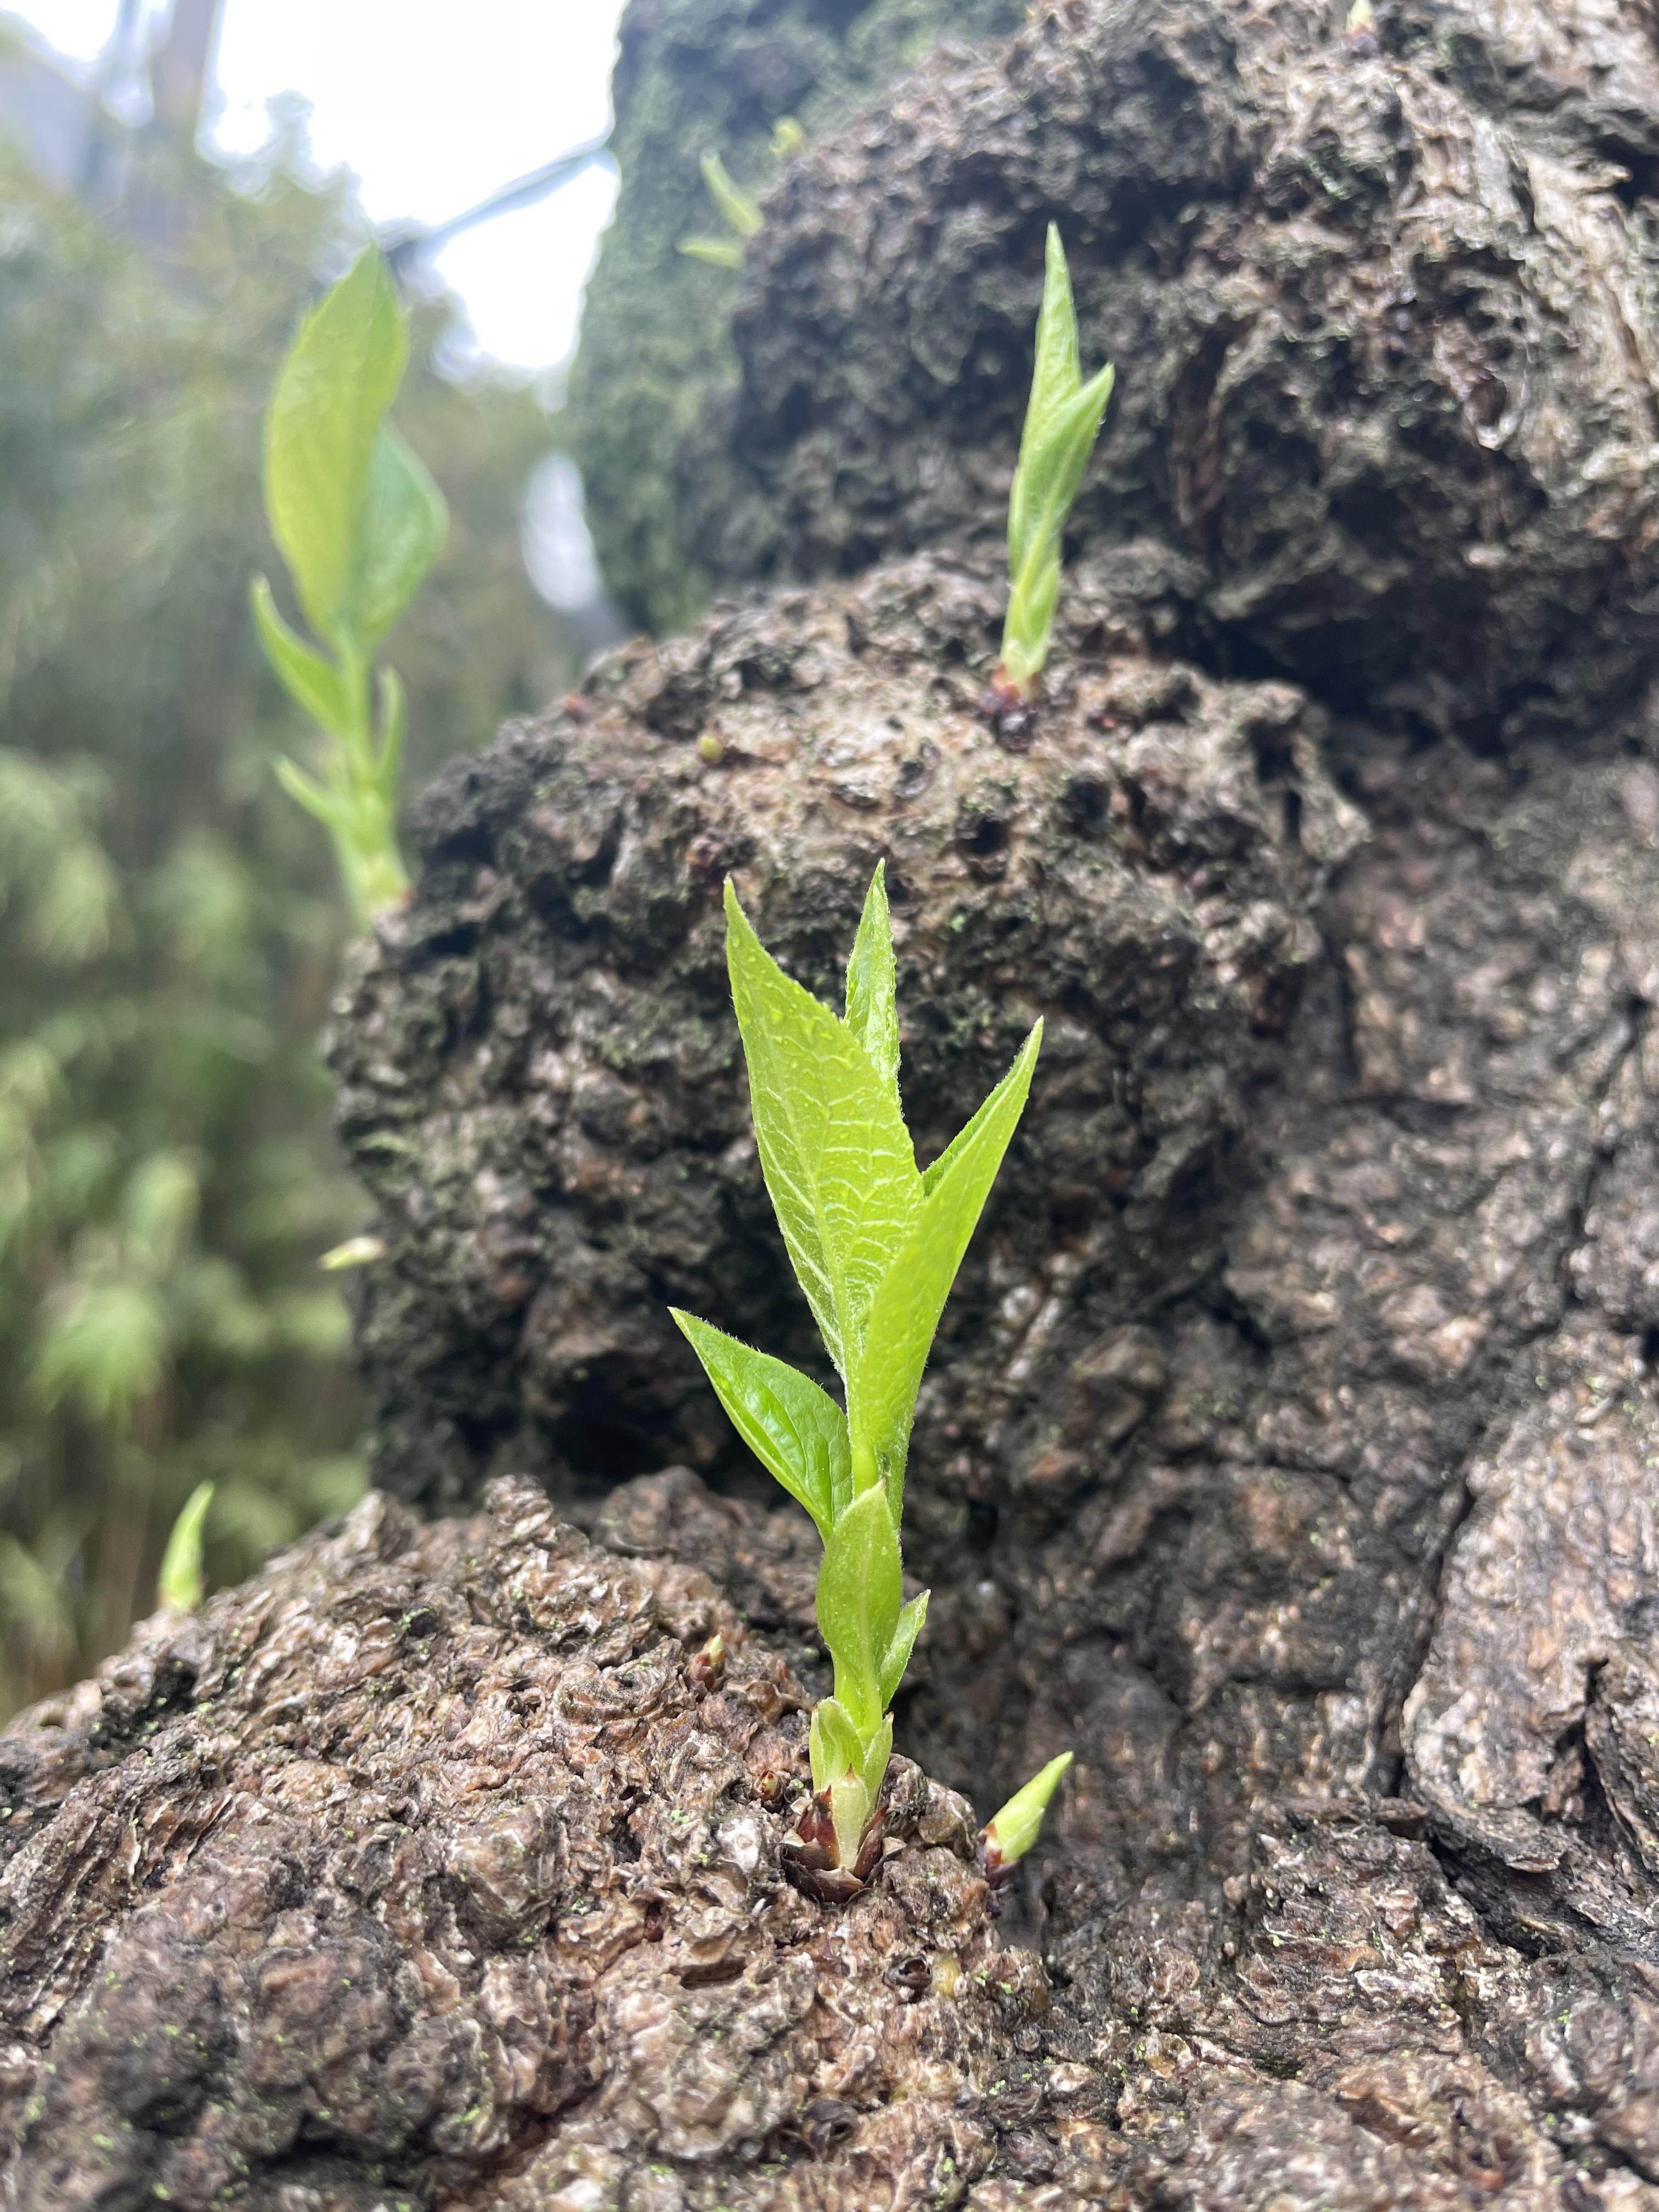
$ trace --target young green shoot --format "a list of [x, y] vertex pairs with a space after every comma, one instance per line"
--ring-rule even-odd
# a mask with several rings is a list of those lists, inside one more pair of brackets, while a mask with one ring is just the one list
[[994, 1891], [1036, 1842], [1050, 1801], [1074, 1757], [1067, 1751], [1049, 1762], [1005, 1804], [981, 1833], [981, 1859], [987, 1878]]
[[710, 197], [726, 222], [730, 235], [720, 237], [694, 236], [683, 241], [678, 249], [684, 255], [732, 270], [742, 269], [744, 242], [762, 228], [763, 217], [757, 204], [734, 182], [718, 154], [711, 151], [703, 155], [700, 168]]
[[180, 1511], [169, 1534], [158, 1577], [157, 1599], [162, 1607], [183, 1613], [193, 1612], [200, 1607], [205, 1592], [204, 1561], [204, 1530], [216, 1486], [210, 1481], [197, 1486]]
[[448, 526], [444, 500], [424, 467], [386, 420], [408, 365], [409, 320], [382, 258], [371, 248], [304, 319], [276, 377], [265, 423], [264, 489], [270, 526], [319, 650], [284, 623], [264, 577], [252, 590], [254, 618], [266, 655], [291, 696], [327, 738], [319, 775], [280, 759], [276, 770], [287, 793], [329, 830], [355, 917], [362, 926], [405, 902], [409, 882], [397, 841], [396, 816], [404, 721], [403, 694], [394, 671], [374, 667], [374, 650], [402, 615], [441, 548]]
[[[678, 248], [684, 255], [736, 272], [743, 268], [744, 244], [762, 228], [763, 215], [756, 200], [735, 183], [718, 154], [711, 151], [702, 157], [701, 171], [707, 190], [726, 227], [726, 235], [689, 237]], [[805, 132], [794, 117], [784, 117], [774, 124], [771, 154], [780, 164], [792, 158], [805, 144]]]
[[998, 703], [1014, 709], [1030, 704], [1048, 654], [1060, 579], [1062, 533], [1083, 480], [1114, 385], [1115, 369], [1109, 363], [1085, 384], [1081, 376], [1077, 324], [1068, 270], [1057, 228], [1050, 224], [1047, 236], [1045, 283], [1036, 331], [1034, 374], [1010, 501], [1008, 531], [1010, 594], [1000, 662], [990, 689]]
[[1042, 1029], [1036, 1025], [1008, 1073], [939, 1158], [921, 1172], [901, 1109], [895, 959], [883, 870], [872, 881], [848, 970], [844, 1015], [838, 1015], [789, 978], [762, 945], [728, 881], [726, 954], [762, 1169], [789, 1259], [842, 1386], [844, 1407], [805, 1375], [685, 1313], [674, 1313], [740, 1436], [775, 1480], [814, 1519], [824, 1547], [817, 1589], [817, 1623], [834, 1668], [834, 1692], [815, 1708], [809, 1734], [814, 1801], [798, 1832], [793, 1862], [827, 1897], [852, 1895], [881, 1854], [878, 1804], [893, 1743], [890, 1705], [925, 1620], [928, 1595], [902, 1601], [900, 1528], [906, 1464], [916, 1396], [945, 1302], [1026, 1101]]

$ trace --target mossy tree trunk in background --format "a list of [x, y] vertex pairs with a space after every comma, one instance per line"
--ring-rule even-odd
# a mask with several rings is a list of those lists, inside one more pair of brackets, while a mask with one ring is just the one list
[[683, 629], [700, 616], [718, 581], [757, 568], [756, 534], [767, 535], [767, 519], [727, 500], [713, 544], [700, 537], [700, 520], [719, 508], [730, 471], [723, 456], [738, 374], [729, 330], [739, 280], [679, 252], [682, 240], [722, 228], [700, 174], [702, 156], [714, 151], [746, 190], [759, 191], [779, 173], [773, 131], [788, 118], [815, 136], [844, 119], [945, 40], [971, 43], [1012, 33], [1024, 15], [1024, 0], [653, 0], [625, 10], [614, 90], [621, 194], [587, 293], [564, 428], [584, 476], [588, 518], [611, 590], [638, 623], [661, 635]]
[[[899, 84], [780, 179], [732, 302], [738, 377], [690, 434], [665, 540], [777, 584], [667, 645], [630, 647], [556, 712], [450, 771], [414, 810], [421, 892], [350, 969], [333, 1035], [346, 1139], [377, 1198], [387, 1257], [364, 1274], [361, 1328], [382, 1484], [430, 1507], [527, 1473], [604, 1540], [591, 1553], [513, 1485], [480, 1522], [411, 1529], [388, 1504], [134, 1653], [16, 1739], [11, 1790], [31, 1825], [4, 1877], [14, 2126], [65, 2204], [155, 2178], [203, 2212], [235, 2154], [258, 2206], [292, 2185], [356, 2209], [390, 2179], [417, 2200], [698, 2212], [937, 2206], [1039, 2212], [1659, 2212], [1658, 1212], [1658, 46], [1650, 9], [1606, 0], [1394, 0], [1351, 32], [1322, 0], [1062, 0], [1006, 46]], [[966, 1869], [961, 1808], [899, 1770], [893, 1855], [870, 1897], [803, 1918], [779, 1879], [777, 1784], [805, 1770], [795, 1680], [815, 1686], [810, 1530], [760, 1493], [665, 1310], [672, 1301], [802, 1360], [811, 1334], [767, 1219], [721, 961], [720, 882], [732, 872], [765, 941], [809, 987], [830, 985], [877, 857], [894, 900], [908, 1110], [925, 1157], [1045, 1017], [1038, 1082], [917, 1410], [906, 1559], [935, 1594], [898, 1740], [936, 1778], [990, 1802], [1052, 1752], [1078, 1754], [1056, 1820], [1022, 1874], [1023, 1965], [994, 1953]], [[1002, 612], [998, 548], [1049, 219], [1065, 228], [1089, 358], [1117, 357], [1121, 386], [1076, 525], [1044, 702], [1015, 751], [978, 708]], [[312, 2056], [300, 1948], [365, 1996]], [[182, 2048], [149, 2102], [137, 1990]], [[757, 1632], [727, 1678], [707, 1637], [736, 1637], [705, 1572]], [[144, 1971], [171, 1944], [190, 1960], [188, 1986]]]

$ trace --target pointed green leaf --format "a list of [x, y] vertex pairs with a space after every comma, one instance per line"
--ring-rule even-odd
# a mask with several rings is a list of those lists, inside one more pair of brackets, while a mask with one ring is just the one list
[[918, 1216], [921, 1188], [910, 1140], [895, 1098], [846, 1024], [785, 974], [763, 947], [727, 882], [727, 963], [749, 1073], [752, 1113], [763, 1173], [790, 1257], [832, 1358], [844, 1377], [856, 1358], [872, 1296]]
[[337, 735], [350, 729], [352, 716], [345, 685], [333, 664], [304, 643], [283, 620], [276, 608], [268, 580], [261, 575], [252, 585], [251, 597], [257, 629], [266, 656], [295, 702], [324, 730]]
[[926, 1619], [930, 1592], [925, 1591], [902, 1609], [896, 1632], [880, 1669], [881, 1698], [884, 1706], [890, 1704], [902, 1681]]
[[785, 1490], [808, 1510], [826, 1539], [837, 1508], [851, 1499], [851, 1470], [846, 1419], [840, 1407], [814, 1382], [784, 1363], [755, 1350], [680, 1310], [669, 1310], [701, 1360], [726, 1412], [745, 1443]]
[[700, 166], [707, 189], [733, 233], [741, 240], [753, 235], [762, 228], [763, 218], [757, 204], [732, 180], [719, 155], [711, 151], [704, 155]]
[[275, 773], [283, 789], [295, 801], [331, 830], [339, 832], [349, 824], [349, 809], [341, 799], [324, 787], [291, 760], [281, 757], [274, 762]]
[[1046, 235], [1044, 284], [1036, 330], [1032, 382], [1022, 434], [1021, 448], [1011, 503], [1009, 549], [1012, 566], [1018, 568], [1028, 549], [1030, 526], [1026, 506], [1031, 485], [1031, 464], [1045, 445], [1054, 415], [1076, 392], [1081, 380], [1074, 305], [1068, 269], [1057, 227], [1051, 222]]
[[873, 1812], [886, 1776], [891, 1756], [893, 1729], [891, 1717], [884, 1714], [879, 1725], [865, 1746], [860, 1774], [866, 1792], [870, 1810]]
[[358, 561], [351, 604], [352, 627], [365, 651], [383, 637], [401, 616], [442, 548], [448, 526], [447, 507], [429, 473], [397, 432], [383, 428], [375, 444], [365, 494]]
[[279, 373], [266, 418], [264, 471], [267, 507], [273, 535], [290, 570], [302, 608], [316, 635], [341, 647], [357, 650], [355, 599], [360, 570], [362, 523], [381, 425], [401, 383], [408, 357], [407, 321], [388, 272], [378, 252], [370, 249], [304, 320]]
[[896, 1002], [896, 966], [883, 863], [878, 863], [868, 891], [847, 975], [846, 1025], [863, 1048], [870, 1064], [896, 1100], [900, 1044]]
[[904, 1465], [915, 1398], [943, 1306], [1025, 1103], [1042, 1032], [1038, 1022], [1012, 1068], [925, 1179], [926, 1196], [920, 1218], [875, 1292], [858, 1362], [848, 1381], [849, 1423], [855, 1443], [868, 1440], [882, 1468], [896, 1522], [902, 1505]]
[[826, 1541], [817, 1589], [817, 1611], [819, 1628], [835, 1667], [835, 1695], [866, 1741], [880, 1724], [883, 1711], [880, 1670], [896, 1632], [902, 1603], [902, 1571], [898, 1538], [884, 1488], [877, 1486], [860, 1493], [835, 1523]]
[[855, 1866], [872, 1808], [867, 1787], [860, 1774], [852, 1773], [834, 1778], [828, 1786], [838, 1866], [849, 1870]]
[[1012, 1866], [1027, 1853], [1037, 1839], [1047, 1808], [1063, 1776], [1073, 1762], [1073, 1754], [1067, 1751], [1049, 1762], [1003, 1806], [986, 1828], [986, 1840], [1003, 1867]]
[[864, 1756], [864, 1745], [846, 1710], [833, 1697], [820, 1700], [812, 1713], [809, 1734], [809, 1750], [814, 1792], [828, 1790], [831, 1782], [849, 1771], [859, 1772]]
[[1048, 231], [1044, 291], [1038, 319], [1033, 380], [1009, 507], [1008, 543], [1011, 592], [1002, 649], [1002, 673], [1026, 693], [1048, 658], [1059, 586], [1062, 532], [1077, 497], [1113, 386], [1114, 372], [1109, 364], [1085, 385], [1081, 380], [1076, 319], [1069, 275], [1057, 229], [1052, 224]]
[[158, 1578], [158, 1597], [161, 1605], [183, 1612], [193, 1612], [202, 1604], [205, 1586], [204, 1567], [204, 1527], [216, 1487], [210, 1481], [198, 1485], [179, 1515], [169, 1535]]

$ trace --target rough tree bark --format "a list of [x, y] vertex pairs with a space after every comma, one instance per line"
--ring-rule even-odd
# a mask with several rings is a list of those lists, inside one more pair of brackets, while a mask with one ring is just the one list
[[[606, 1547], [592, 1549], [510, 1487], [488, 1522], [412, 1524], [388, 1504], [136, 1652], [9, 1747], [27, 1838], [5, 1877], [11, 2193], [19, 2203], [208, 2202], [206, 2175], [264, 2204], [444, 2201], [676, 2208], [854, 2205], [1654, 2212], [1659, 2203], [1659, 1542], [1654, 1361], [1659, 1357], [1659, 711], [1652, 703], [1659, 44], [1635, 0], [1395, 0], [1364, 38], [1297, 0], [1067, 0], [997, 54], [902, 84], [781, 181], [744, 279], [726, 457], [685, 511], [759, 518], [744, 560], [781, 584], [671, 645], [630, 647], [557, 714], [453, 770], [416, 810], [422, 893], [354, 965], [334, 1031], [347, 1139], [380, 1200], [388, 1255], [363, 1283], [379, 1479], [413, 1505], [456, 1507], [503, 1470], [532, 1474]], [[837, 1914], [778, 1887], [776, 1778], [801, 1773], [797, 1681], [812, 1689], [811, 1530], [756, 1486], [662, 1312], [671, 1299], [798, 1358], [811, 1342], [766, 1218], [720, 972], [718, 885], [728, 869], [794, 971], [828, 987], [878, 854], [895, 885], [909, 1101], [925, 1153], [982, 1092], [1036, 1011], [1050, 1024], [1030, 1115], [967, 1271], [920, 1414], [907, 1510], [909, 1565], [936, 1596], [900, 1731], [892, 1861], [869, 1898]], [[1000, 612], [994, 562], [1047, 220], [1065, 225], [1090, 351], [1121, 369], [1042, 708], [1012, 748], [976, 712]], [[950, 1788], [981, 1804], [1066, 1745], [1079, 1764], [998, 1952]], [[385, 1991], [317, 2057], [278, 2058], [325, 1970]], [[138, 1990], [199, 2056], [148, 2106]]]

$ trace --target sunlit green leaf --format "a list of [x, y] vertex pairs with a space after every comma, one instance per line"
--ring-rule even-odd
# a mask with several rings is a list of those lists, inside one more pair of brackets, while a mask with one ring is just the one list
[[846, 1419], [840, 1407], [816, 1384], [783, 1362], [757, 1352], [684, 1312], [671, 1308], [673, 1317], [700, 1358], [730, 1419], [745, 1443], [787, 1492], [805, 1508], [826, 1537], [836, 1510], [851, 1498], [851, 1474]]
[[752, 1110], [763, 1170], [792, 1261], [833, 1360], [844, 1376], [857, 1353], [872, 1294], [921, 1207], [921, 1180], [896, 1100], [845, 1024], [784, 974], [761, 945], [727, 884], [727, 963], [748, 1067]]
[[740, 271], [744, 264], [744, 247], [738, 239], [690, 236], [680, 242], [678, 251], [684, 256], [730, 271]]
[[833, 1696], [820, 1700], [813, 1711], [809, 1733], [809, 1752], [814, 1790], [826, 1790], [833, 1780], [848, 1771], [859, 1772], [864, 1756], [864, 1743], [848, 1713]]
[[1002, 673], [1018, 690], [1029, 690], [1046, 661], [1059, 590], [1062, 532], [1082, 483], [1115, 380], [1110, 364], [1085, 384], [1081, 376], [1076, 320], [1069, 274], [1057, 228], [1051, 224], [1047, 235], [1044, 292], [1037, 326], [1033, 379], [1009, 507], [1008, 539], [1010, 597], [1001, 658]]
[[924, 1590], [918, 1597], [902, 1607], [890, 1644], [879, 1668], [880, 1693], [884, 1705], [890, 1705], [902, 1680], [916, 1643], [926, 1620], [930, 1593]]
[[872, 1298], [862, 1347], [848, 1382], [849, 1419], [855, 1441], [867, 1439], [878, 1457], [896, 1517], [901, 1509], [904, 1468], [915, 1400], [940, 1314], [1027, 1097], [1042, 1036], [1041, 1022], [1033, 1030], [1014, 1065], [925, 1178], [925, 1200], [912, 1232], [896, 1250]]

